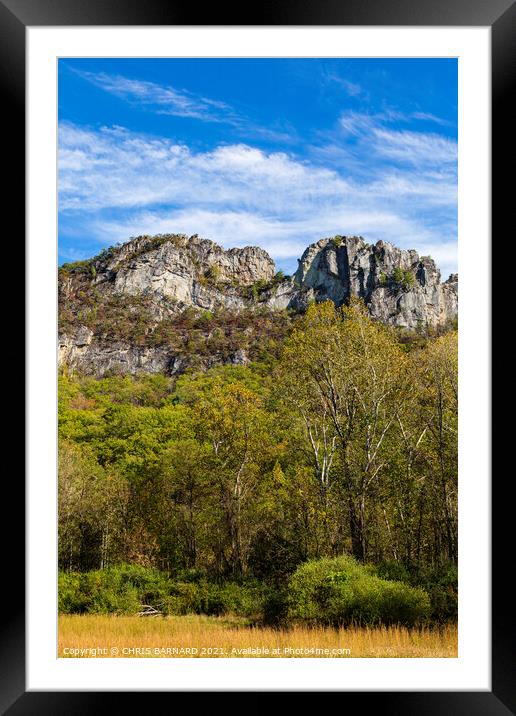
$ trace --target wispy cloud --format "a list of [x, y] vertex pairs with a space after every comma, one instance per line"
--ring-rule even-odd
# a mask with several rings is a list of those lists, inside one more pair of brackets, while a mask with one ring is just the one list
[[169, 85], [162, 85], [148, 81], [133, 79], [120, 75], [113, 75], [105, 73], [95, 73], [74, 69], [73, 71], [85, 80], [99, 88], [123, 100], [153, 109], [157, 113], [198, 119], [203, 121], [236, 123], [241, 120], [232, 107], [224, 102], [201, 96], [183, 89], [179, 89]]
[[442, 126], [451, 126], [451, 122], [435, 115], [427, 112], [415, 111], [409, 116], [416, 120], [431, 122], [435, 123]]
[[373, 130], [387, 126], [393, 123], [400, 124], [398, 123], [411, 124], [414, 122], [431, 122], [442, 126], [449, 125], [448, 121], [440, 118], [432, 114], [418, 111], [406, 113], [392, 108], [387, 108], [379, 112], [369, 112], [353, 110], [347, 110], [341, 113], [339, 120], [339, 127], [347, 134], [356, 136], [363, 135]]
[[[198, 233], [227, 246], [260, 244], [288, 269], [294, 269], [296, 259], [307, 244], [325, 235], [362, 233], [370, 241], [383, 239], [441, 260], [443, 272], [455, 271], [456, 213], [456, 180], [449, 142], [425, 133], [397, 132], [372, 125], [366, 150], [369, 160], [360, 179], [344, 170], [319, 165], [284, 152], [267, 152], [242, 143], [216, 147], [208, 151], [196, 151], [165, 138], [141, 135], [119, 127], [90, 130], [66, 122], [60, 128], [60, 220], [63, 233], [80, 222], [85, 234], [106, 245], [142, 233], [171, 232]], [[418, 157], [417, 161], [408, 161], [410, 154]]]
[[265, 206], [284, 210], [287, 205], [293, 210], [299, 205], [308, 201], [313, 203], [324, 197], [341, 195], [347, 188], [346, 182], [333, 171], [322, 168], [315, 170], [308, 165], [292, 159], [284, 152], [265, 152], [245, 144], [220, 146], [211, 151], [195, 153], [184, 145], [162, 138], [150, 138], [118, 128], [104, 128], [97, 132], [83, 129], [64, 123], [60, 129], [60, 205], [62, 210], [81, 209], [96, 210], [109, 207], [142, 206], [166, 202], [195, 204], [199, 205], [230, 202], [239, 206]]
[[364, 91], [360, 84], [351, 81], [344, 77], [332, 72], [328, 72], [330, 73], [325, 73], [324, 78], [326, 81], [331, 82], [336, 84], [345, 90], [346, 94], [352, 97], [356, 97], [364, 93]]
[[422, 164], [447, 168], [451, 166], [455, 167], [457, 159], [457, 145], [455, 141], [437, 134], [408, 131], [391, 131], [375, 128], [373, 132], [376, 152], [380, 155], [397, 161], [418, 165]]
[[145, 109], [159, 115], [168, 115], [198, 120], [205, 122], [229, 125], [239, 137], [259, 139], [272, 143], [292, 144], [298, 140], [295, 128], [289, 122], [279, 121], [270, 126], [263, 126], [225, 102], [171, 86], [105, 73], [95, 73], [71, 68], [74, 73], [100, 89], [127, 102], [136, 107]]
[[355, 136], [359, 136], [374, 127], [377, 120], [375, 116], [362, 112], [350, 110], [342, 113], [339, 119], [339, 125], [341, 130], [346, 134]]

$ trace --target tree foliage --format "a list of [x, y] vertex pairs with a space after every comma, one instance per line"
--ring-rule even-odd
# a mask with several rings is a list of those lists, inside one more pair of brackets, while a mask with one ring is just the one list
[[61, 569], [69, 573], [103, 570], [124, 563], [162, 570], [174, 578], [188, 570], [215, 584], [256, 580], [284, 591], [292, 574], [305, 562], [351, 555], [355, 564], [377, 564], [377, 580], [396, 573], [413, 586], [423, 582], [431, 596], [434, 613], [453, 613], [454, 570], [457, 560], [457, 331], [423, 341], [401, 341], [398, 333], [371, 319], [361, 301], [337, 309], [329, 302], [311, 305], [293, 327], [277, 359], [271, 356], [246, 366], [219, 366], [204, 372], [191, 371], [173, 379], [163, 376], [59, 377], [59, 560]]

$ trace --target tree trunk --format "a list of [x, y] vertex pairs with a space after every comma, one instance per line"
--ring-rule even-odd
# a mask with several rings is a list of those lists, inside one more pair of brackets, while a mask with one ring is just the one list
[[349, 522], [351, 539], [352, 553], [354, 558], [363, 563], [365, 558], [364, 547], [363, 522], [361, 516], [357, 510], [351, 496], [349, 496], [348, 501]]

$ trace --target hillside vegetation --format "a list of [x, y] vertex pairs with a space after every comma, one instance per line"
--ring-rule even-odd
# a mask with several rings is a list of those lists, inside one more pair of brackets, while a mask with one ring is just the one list
[[[456, 618], [457, 502], [457, 332], [427, 338], [389, 328], [372, 319], [359, 299], [338, 308], [330, 301], [313, 304], [294, 320], [285, 312], [253, 317], [255, 342], [248, 365], [218, 365], [206, 371], [190, 370], [179, 376], [154, 375], [94, 377], [62, 372], [59, 391], [59, 520], [60, 607], [62, 613], [135, 614], [141, 604], [150, 604], [166, 614], [234, 614], [262, 624], [423, 624]], [[245, 340], [244, 316], [235, 316], [234, 338], [229, 315], [183, 316], [184, 333], [174, 330], [171, 340], [186, 342], [220, 340], [219, 351], [229, 350], [223, 342]], [[92, 303], [89, 320], [101, 321], [105, 331], [135, 330], [127, 309], [101, 315]], [[143, 319], [141, 334], [150, 339]]]

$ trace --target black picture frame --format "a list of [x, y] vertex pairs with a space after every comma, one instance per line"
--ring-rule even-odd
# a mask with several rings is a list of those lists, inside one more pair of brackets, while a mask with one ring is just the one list
[[[305, 0], [287, 0], [263, 3], [253, 7], [213, 4], [202, 9], [180, 0], [0, 0], [0, 84], [3, 100], [2, 122], [10, 156], [5, 206], [9, 208], [7, 221], [12, 224], [11, 236], [19, 237], [25, 222], [25, 32], [28, 26], [107, 25], [278, 25], [490, 26], [492, 42], [492, 236], [501, 238], [503, 229], [510, 227], [509, 215], [514, 205], [514, 183], [509, 180], [514, 144], [514, 114], [509, 110], [516, 65], [516, 44], [513, 37], [516, 24], [516, 4], [511, 0], [323, 0], [310, 3]], [[346, 708], [350, 707], [350, 698], [361, 698], [361, 708], [378, 708], [382, 713], [497, 715], [516, 713], [515, 667], [513, 632], [509, 627], [514, 609], [511, 590], [503, 582], [512, 563], [507, 556], [512, 534], [512, 502], [508, 497], [509, 483], [502, 471], [501, 480], [493, 480], [492, 555], [492, 692], [346, 692]], [[10, 587], [2, 617], [0, 656], [0, 708], [13, 716], [20, 714], [81, 714], [104, 709], [116, 714], [125, 708], [129, 695], [131, 708], [139, 708], [145, 698], [148, 712], [148, 692], [25, 692], [25, 621], [23, 588], [24, 580], [24, 488], [22, 478], [11, 472], [4, 488], [10, 519], [1, 521], [4, 531], [4, 568]], [[482, 273], [482, 300], [498, 301], [499, 287], [494, 280], [492, 292]], [[492, 455], [496, 454], [503, 443], [502, 426], [493, 422]], [[501, 368], [496, 352], [493, 356], [493, 376], [499, 374]], [[170, 700], [173, 694], [161, 694]]]

